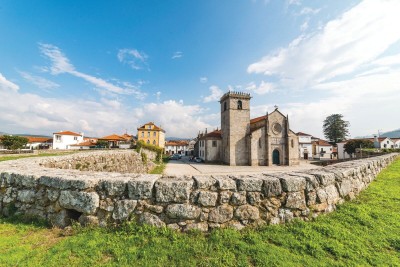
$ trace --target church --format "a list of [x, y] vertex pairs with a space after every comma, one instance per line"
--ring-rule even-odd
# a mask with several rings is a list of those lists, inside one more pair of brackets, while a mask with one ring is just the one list
[[250, 119], [250, 94], [241, 92], [230, 92], [224, 94], [220, 99], [221, 113], [221, 129], [208, 133], [200, 134], [198, 138], [199, 144], [199, 157], [206, 162], [218, 162], [233, 166], [241, 166], [245, 165], [258, 166], [287, 165], [299, 165], [299, 142], [298, 137], [289, 127], [289, 120], [288, 116], [284, 116], [277, 108], [272, 112], [260, 117]]

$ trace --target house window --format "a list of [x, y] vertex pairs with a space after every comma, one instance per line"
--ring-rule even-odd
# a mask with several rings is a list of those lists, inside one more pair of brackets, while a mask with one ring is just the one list
[[384, 144], [384, 148], [388, 147], [386, 146], [388, 145]]
[[215, 141], [212, 141], [212, 147], [217, 147], [217, 141], [213, 140]]
[[147, 140], [147, 144], [150, 144], [150, 140]]
[[149, 131], [147, 136], [150, 137], [150, 133]]
[[259, 148], [262, 148], [262, 145], [261, 138], [259, 138], [258, 143]]
[[144, 132], [141, 132], [141, 136], [144, 137]]
[[156, 145], [156, 141], [154, 139], [153, 141], [153, 145]]
[[77, 137], [74, 137], [74, 140], [77, 140]]
[[241, 110], [242, 108], [242, 101], [240, 100], [238, 100], [237, 105], [237, 109]]
[[151, 129], [151, 125], [148, 125], [148, 129]]
[[292, 138], [291, 143], [291, 147], [294, 148], [294, 140]]
[[153, 136], [156, 137], [156, 132], [153, 132]]
[[228, 110], [227, 109], [227, 104], [228, 103], [224, 102], [224, 111]]
[[56, 139], [57, 141], [61, 141], [61, 136], [60, 135], [56, 135]]
[[387, 141], [387, 144], [389, 144], [389, 141]]

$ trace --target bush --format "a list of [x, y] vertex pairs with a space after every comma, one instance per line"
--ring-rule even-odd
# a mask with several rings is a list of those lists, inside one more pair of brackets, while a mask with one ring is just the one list
[[161, 161], [162, 159], [163, 152], [163, 148], [153, 145], [147, 144], [142, 141], [138, 141], [136, 147], [136, 152], [139, 154], [142, 148], [152, 151], [156, 152], [156, 161]]
[[21, 149], [22, 148], [28, 143], [28, 139], [24, 137], [8, 135], [4, 135], [1, 139], [1, 143], [3, 144], [5, 148], [13, 150]]

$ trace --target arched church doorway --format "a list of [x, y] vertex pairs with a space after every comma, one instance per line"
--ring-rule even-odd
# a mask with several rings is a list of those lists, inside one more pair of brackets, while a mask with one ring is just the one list
[[279, 165], [280, 163], [280, 154], [278, 150], [276, 149], [275, 149], [272, 154], [273, 164]]

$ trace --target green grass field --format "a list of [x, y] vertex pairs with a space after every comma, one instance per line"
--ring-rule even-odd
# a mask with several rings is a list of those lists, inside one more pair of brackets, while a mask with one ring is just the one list
[[295, 222], [287, 225], [267, 226], [257, 229], [248, 229], [240, 232], [228, 229], [215, 231], [209, 234], [196, 233], [178, 233], [170, 230], [138, 226], [134, 224], [122, 226], [118, 228], [88, 228], [74, 227], [72, 232], [56, 229], [50, 229], [39, 223], [27, 223], [19, 219], [0, 219], [0, 266], [91, 266], [95, 265], [118, 266], [297, 266], [400, 266], [400, 158], [379, 174], [375, 181], [355, 200], [339, 206], [336, 212], [321, 216], [312, 222]]

